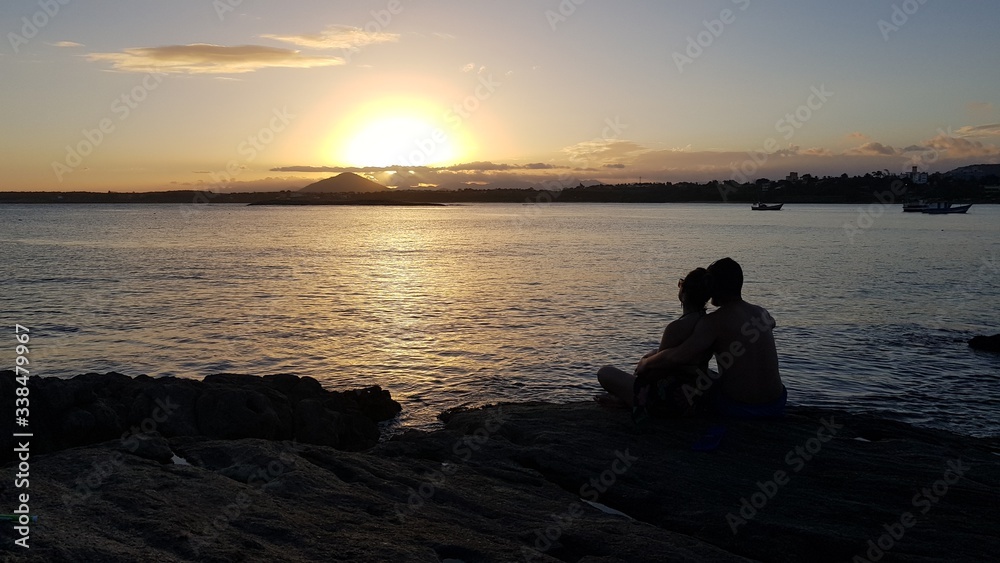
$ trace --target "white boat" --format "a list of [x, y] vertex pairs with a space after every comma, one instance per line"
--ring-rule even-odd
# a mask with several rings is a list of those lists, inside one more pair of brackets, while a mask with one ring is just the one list
[[972, 204], [953, 206], [951, 202], [938, 202], [936, 203], [928, 204], [921, 212], [925, 214], [964, 214], [971, 208]]
[[769, 211], [778, 211], [782, 209], [783, 203], [773, 204], [767, 204], [759, 202], [752, 205], [752, 210]]

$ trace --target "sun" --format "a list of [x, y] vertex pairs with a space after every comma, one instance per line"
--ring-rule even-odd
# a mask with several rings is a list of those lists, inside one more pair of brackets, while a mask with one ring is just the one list
[[425, 119], [419, 117], [404, 115], [378, 117], [364, 126], [351, 138], [344, 148], [343, 159], [357, 166], [392, 166], [396, 165], [412, 167], [445, 163], [453, 161], [456, 156], [455, 151], [443, 130]]
[[371, 102], [350, 112], [350, 116], [339, 127], [332, 149], [334, 159], [351, 166], [366, 167], [380, 167], [399, 166], [412, 167], [444, 165], [458, 162], [463, 157], [461, 132], [452, 130], [445, 122], [446, 111], [428, 102], [417, 100], [390, 98]]

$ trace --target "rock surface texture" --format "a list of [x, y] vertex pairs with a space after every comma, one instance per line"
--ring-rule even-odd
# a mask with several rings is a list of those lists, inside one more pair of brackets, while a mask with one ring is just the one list
[[[82, 384], [62, 381], [64, 413], [87, 411], [107, 441], [59, 450], [53, 437], [49, 453], [31, 456], [31, 512], [40, 519], [31, 525], [29, 550], [15, 546], [12, 526], [0, 527], [4, 561], [573, 561], [811, 562], [858, 561], [994, 561], [1000, 541], [1000, 440], [959, 436], [872, 417], [796, 407], [784, 419], [772, 421], [657, 421], [638, 431], [626, 413], [590, 404], [510, 404], [444, 413], [443, 430], [407, 432], [360, 450], [368, 432], [355, 429], [356, 419], [375, 420], [393, 411], [382, 391], [336, 394], [345, 403], [337, 409], [316, 397], [312, 380], [283, 377], [253, 381], [222, 375], [199, 392], [188, 383], [173, 381], [177, 420], [160, 423], [152, 433], [122, 438], [111, 433], [115, 420], [131, 422], [162, 397], [149, 388], [133, 396], [127, 413], [99, 399], [79, 408]], [[726, 432], [715, 451], [696, 451], [692, 446], [719, 424]], [[336, 442], [300, 429], [316, 422], [345, 429]], [[12, 479], [1, 481], [0, 494], [9, 504], [16, 497]], [[75, 414], [74, 425], [90, 424], [91, 418]]]
[[[379, 438], [378, 422], [395, 417], [402, 409], [387, 392], [376, 386], [355, 391], [337, 392], [326, 390], [313, 378], [282, 375], [260, 377], [228, 374], [210, 375], [201, 380], [170, 378], [130, 377], [116, 373], [88, 373], [67, 380], [30, 377], [30, 429], [33, 435], [31, 452], [37, 454], [116, 439], [130, 440], [154, 432], [165, 438], [193, 436], [221, 439], [259, 438], [267, 440], [295, 440], [299, 442], [326, 445], [345, 450], [364, 450], [376, 444]], [[0, 372], [0, 396], [13, 400], [16, 384], [13, 371]], [[6, 463], [13, 460], [12, 432], [0, 434], [0, 461]]]

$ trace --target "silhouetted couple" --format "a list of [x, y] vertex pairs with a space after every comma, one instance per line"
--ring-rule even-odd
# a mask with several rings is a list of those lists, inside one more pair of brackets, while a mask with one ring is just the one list
[[[683, 307], [682, 316], [669, 324], [664, 331], [659, 348], [643, 356], [633, 375], [608, 365], [598, 372], [599, 382], [610, 395], [598, 398], [601, 403], [616, 399], [633, 409], [633, 414], [638, 420], [650, 415], [661, 417], [681, 417], [703, 414], [736, 417], [770, 417], [783, 415], [787, 394], [779, 375], [777, 354], [772, 331], [776, 323], [767, 310], [742, 300], [743, 271], [738, 262], [725, 257], [706, 268], [697, 268], [680, 280], [678, 297]], [[719, 373], [708, 370], [708, 361], [714, 354]], [[705, 307], [709, 300], [717, 309], [709, 314]]]

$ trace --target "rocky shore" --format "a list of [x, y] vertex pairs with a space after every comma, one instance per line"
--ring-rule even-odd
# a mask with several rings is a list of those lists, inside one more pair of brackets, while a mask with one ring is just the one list
[[[395, 417], [402, 407], [378, 386], [354, 391], [336, 392], [326, 390], [314, 378], [283, 375], [256, 377], [228, 374], [210, 375], [201, 380], [174, 378], [131, 377], [117, 373], [88, 373], [70, 379], [30, 378], [30, 429], [33, 433], [32, 452], [38, 454], [121, 438], [127, 448], [143, 442], [143, 436], [154, 432], [163, 437], [202, 437], [220, 439], [259, 438], [269, 440], [294, 440], [304, 443], [325, 445], [353, 451], [370, 448], [377, 443], [380, 435], [377, 423]], [[14, 398], [16, 383], [13, 371], [0, 372], [0, 395]], [[0, 435], [0, 462], [13, 460], [11, 432]]]
[[[70, 380], [32, 380], [30, 488], [15, 488], [16, 444], [4, 445], [5, 465], [0, 496], [13, 511], [19, 493], [30, 493], [30, 550], [13, 543], [21, 535], [9, 521], [0, 526], [4, 561], [724, 561], [813, 562], [836, 561], [994, 561], [1000, 544], [1000, 440], [965, 437], [862, 415], [796, 407], [780, 421], [660, 421], [638, 430], [625, 413], [590, 404], [510, 404], [443, 413], [444, 429], [432, 432], [410, 431], [378, 443], [377, 422], [396, 415], [399, 406], [378, 387], [334, 394], [307, 377], [210, 376], [204, 382], [91, 374]], [[721, 427], [725, 433], [714, 451], [697, 451], [706, 434]], [[11, 397], [13, 373], [0, 374], [4, 396]]]

